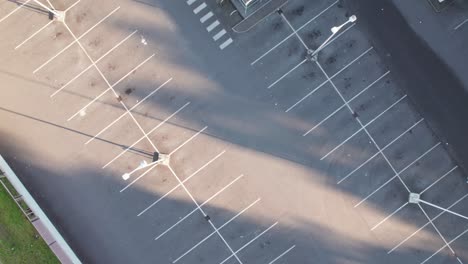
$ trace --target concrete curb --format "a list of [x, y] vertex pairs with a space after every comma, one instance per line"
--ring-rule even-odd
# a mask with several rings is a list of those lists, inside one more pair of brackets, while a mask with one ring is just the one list
[[38, 219], [32, 222], [33, 225], [57, 257], [61, 263], [66, 263], [81, 264], [81, 262], [67, 243], [31, 195], [1, 155], [0, 156], [0, 169], [21, 196], [23, 200], [37, 217]]

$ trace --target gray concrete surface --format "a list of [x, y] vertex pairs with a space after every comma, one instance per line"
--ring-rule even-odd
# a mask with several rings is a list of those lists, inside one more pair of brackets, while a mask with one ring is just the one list
[[[291, 72], [304, 58], [306, 52], [299, 38], [314, 49], [330, 34], [330, 28], [345, 21], [350, 14], [341, 3], [330, 1], [291, 1], [282, 11], [299, 36], [294, 35], [284, 19], [275, 13], [246, 34], [237, 35], [229, 30], [229, 18], [217, 13], [220, 9], [211, 1], [196, 15], [193, 11], [203, 3], [199, 0], [189, 4], [184, 1], [83, 1], [68, 13], [68, 25], [78, 36], [120, 5], [119, 10], [80, 40], [84, 48], [75, 45], [34, 74], [35, 69], [74, 40], [61, 23], [54, 23], [19, 49], [13, 48], [49, 21], [42, 15], [25, 9], [1, 23], [0, 32], [8, 40], [0, 43], [2, 54], [1, 81], [13, 89], [2, 89], [0, 119], [2, 138], [0, 149], [85, 263], [130, 263], [263, 263], [422, 263], [466, 263], [467, 221], [427, 207], [407, 204], [409, 191], [422, 192], [421, 198], [466, 215], [466, 177], [425, 122], [425, 115], [416, 110], [387, 64], [360, 22], [347, 28], [319, 54], [317, 62], [306, 61]], [[126, 182], [120, 176], [135, 168], [142, 159], [150, 160], [155, 147], [163, 153], [171, 153], [170, 167], [160, 166], [140, 178], [135, 174]], [[96, 64], [106, 79], [94, 67], [51, 98], [54, 93], [91, 64], [83, 49], [95, 60], [137, 29], [136, 34]], [[128, 73], [128, 77], [113, 88], [121, 97], [123, 104], [109, 91], [80, 114], [79, 110], [106, 89]], [[16, 6], [6, 1], [0, 7], [3, 15]], [[95, 139], [96, 134], [123, 114], [122, 118]], [[217, 18], [221, 24], [209, 33], [206, 29]], [[199, 20], [211, 10], [215, 16], [203, 23]], [[234, 42], [221, 51], [220, 44], [231, 37]], [[227, 33], [219, 40], [212, 39], [223, 27]], [[156, 126], [155, 131], [138, 143], [133, 144]], [[134, 72], [135, 67], [153, 54], [152, 58]], [[130, 150], [103, 168], [130, 145]], [[125, 109], [136, 105], [130, 117]], [[65, 1], [62, 6], [70, 6], [72, 1]]]

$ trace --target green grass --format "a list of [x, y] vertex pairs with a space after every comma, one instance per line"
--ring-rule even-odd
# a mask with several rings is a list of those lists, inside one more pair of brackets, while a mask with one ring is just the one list
[[[13, 263], [48, 263], [60, 263], [55, 256], [42, 239], [32, 225], [23, 214], [11, 197], [0, 183], [0, 263], [6, 264]], [[3, 179], [2, 181], [6, 183]]]

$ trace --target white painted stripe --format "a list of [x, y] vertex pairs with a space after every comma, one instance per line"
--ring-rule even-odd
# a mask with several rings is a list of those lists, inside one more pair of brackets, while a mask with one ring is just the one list
[[221, 24], [220, 23], [217, 19], [216, 21], [215, 21], [206, 28], [208, 32], [210, 32], [216, 27]]
[[195, 2], [197, 1], [195, 0], [187, 0], [187, 4], [190, 5], [191, 5]]
[[359, 206], [363, 203], [373, 195], [377, 192], [384, 187], [394, 179], [409, 168], [414, 164], [424, 157], [440, 144], [440, 142], [439, 142], [432, 147], [417, 158], [412, 162], [409, 164], [404, 168], [398, 172], [392, 177], [366, 197], [354, 206], [355, 208]]
[[120, 7], [119, 5], [117, 8], [112, 11], [102, 19], [77, 38], [75, 37], [74, 41], [73, 41], [58, 53], [52, 57], [33, 71], [34, 74], [44, 67], [49, 63], [60, 55], [67, 50], [74, 44], [79, 42], [79, 40], [85, 36], [109, 17], [121, 8]]
[[[277, 222], [276, 222], [273, 224], [265, 230], [263, 231], [247, 243], [237, 250], [236, 249], [235, 253], [236, 254], [248, 246], [256, 240], [267, 232], [279, 223]], [[224, 263], [233, 257], [234, 255], [231, 255], [225, 259], [221, 262], [218, 264], [222, 264]]]
[[[212, 235], [216, 234], [216, 230], [215, 230], [203, 239], [196, 244], [191, 248], [185, 252], [171, 263], [175, 263], [177, 262], [185, 256], [191, 252], [195, 249], [205, 241], [211, 237]], [[259, 198], [256, 200], [248, 206], [234, 216], [217, 229], [219, 231], [246, 211], [262, 199]]]
[[168, 154], [170, 155], [174, 154], [176, 152], [180, 149], [187, 144], [201, 133], [206, 129], [207, 129], [207, 126], [206, 126], [200, 130], [195, 134], [188, 139], [175, 149], [171, 152]]
[[213, 16], [213, 14], [210, 10], [210, 12], [204, 15], [200, 20], [201, 23], [203, 23], [207, 21], [207, 20]]
[[25, 5], [29, 3], [32, 0], [28, 0], [24, 2], [9, 13], [1, 19], [0, 18], [0, 23], [12, 15], [20, 9]]
[[[318, 14], [314, 17], [312, 18], [296, 30], [299, 31], [313, 21], [319, 17], [328, 10], [336, 4], [339, 2], [337, 1], [335, 1], [329, 6], [323, 10]], [[272, 51], [283, 43], [288, 39], [294, 35], [294, 33], [291, 33], [291, 34], [277, 44], [272, 48], [266, 52], [250, 64], [253, 65], [256, 63]]]
[[431, 184], [418, 194], [422, 195], [425, 192], [431, 188], [436, 184], [443, 179], [452, 172], [459, 167], [456, 164], [455, 166], [443, 175], [438, 179]]
[[294, 245], [292, 246], [277, 257], [267, 264], [272, 264], [274, 263], [285, 255], [293, 249], [294, 249], [296, 245]]
[[196, 14], [197, 14], [207, 6], [205, 2], [204, 2], [201, 4], [192, 11]]
[[181, 111], [182, 110], [188, 105], [191, 103], [189, 102], [186, 103], [186, 104], [181, 107], [176, 111], [161, 122], [143, 136], [138, 140], [130, 146], [128, 147], [118, 155], [115, 157], [105, 165], [101, 168], [105, 168], [132, 148], [142, 140], [152, 133], [153, 132], [158, 128], [164, 124], [171, 118]]
[[364, 125], [350, 136], [343, 141], [330, 151], [322, 157], [319, 159], [322, 160], [326, 158], [332, 154], [332, 153], [345, 144], [355, 136], [365, 129], [367, 127], [370, 125], [387, 112], [400, 102], [408, 96], [406, 95], [405, 95], [391, 105], [378, 115], [371, 120], [366, 124]]
[[[213, 162], [218, 158], [226, 152], [224, 151], [223, 151], [215, 157], [209, 161], [204, 165], [196, 171], [175, 186], [169, 191], [164, 194], [163, 196], [159, 197], [156, 201], [152, 203], [146, 208], [141, 212], [143, 213], [147, 211], [153, 207], [166, 197], [170, 195], [173, 192], [179, 187], [181, 186], [189, 180], [196, 175], [202, 170], [207, 167], [207, 166]], [[125, 190], [127, 187], [123, 189], [122, 188], [121, 192]]]
[[[86, 110], [90, 105], [96, 101], [101, 97], [109, 90], [113, 90], [113, 87], [117, 86], [117, 85], [130, 75], [135, 71], [142, 66], [148, 61], [156, 55], [154, 54], [153, 54], [135, 67], [120, 79], [109, 87], [109, 88], [105, 90], [105, 91], [95, 98], [93, 100], [83, 107], [68, 119], [67, 121], [69, 121], [78, 115], [82, 111]], [[95, 65], [95, 63], [92, 64]]]
[[26, 43], [28, 41], [38, 34], [48, 26], [54, 22], [54, 20], [52, 20], [46, 24], [38, 30], [25, 40], [19, 44], [14, 48], [16, 50]]
[[401, 206], [398, 208], [393, 212], [377, 224], [370, 230], [372, 231], [374, 230], [390, 218], [397, 213], [407, 205], [410, 203], [408, 202], [405, 203]]
[[461, 233], [456, 237], [449, 242], [438, 250], [425, 260], [419, 264], [423, 264], [425, 263], [441, 251], [446, 247], [448, 246], [450, 247], [449, 245], [458, 239], [466, 233], [468, 232], [468, 229], [465, 230], [465, 231]]
[[152, 166], [139, 176], [126, 186], [122, 189], [120, 190], [120, 194], [121, 193], [131, 186], [139, 180], [146, 175], [152, 170], [157, 167], [158, 163], [156, 163], [156, 164]]
[[307, 62], [307, 59], [305, 59], [299, 63], [290, 70], [287, 72], [274, 82], [268, 86], [268, 90], [269, 89], [286, 77], [286, 76], [292, 72], [306, 62]]
[[[379, 154], [379, 151], [362, 163], [359, 166], [349, 173], [339, 181], [336, 183], [339, 184], [341, 183], [369, 162]], [[397, 137], [390, 142], [385, 146], [382, 149], [382, 151], [389, 147], [390, 146], [395, 142], [398, 140], [424, 120], [422, 117], [421, 119], [406, 130]]]
[[159, 240], [159, 239], [186, 219], [198, 210], [198, 209], [206, 204], [216, 197], [225, 190], [245, 175], [242, 174], [239, 176], [213, 195], [203, 203], [195, 208], [185, 216], [183, 217], [170, 227], [167, 229], [162, 233], [155, 238], [155, 240]]
[[[60, 88], [50, 95], [50, 97], [54, 97], [57, 94], [64, 89], [74, 81], [84, 74], [88, 70], [94, 66], [94, 64], [90, 64], [88, 67], [83, 70], [73, 78]], [[136, 30], [134, 31], [124, 39], [121, 41], [108, 51], [95, 61], [95, 63], [98, 63], [114, 50], [117, 48], [132, 36], [138, 31]]]
[[[410, 235], [398, 244], [393, 248], [386, 253], [389, 254], [390, 254], [403, 244], [410, 239], [420, 231], [422, 230], [428, 225], [432, 222], [436, 220], [446, 212], [442, 211], [428, 222], [415, 231]], [[449, 209], [455, 206], [456, 205], [461, 201], [467, 197], [468, 197], [468, 194], [465, 194], [465, 195], [456, 201], [447, 208]]]
[[453, 29], [456, 30], [463, 26], [464, 24], [468, 22], [468, 19], [465, 20], [459, 24]]
[[227, 40], [219, 46], [221, 50], [222, 50], [231, 44], [233, 41], [230, 37], [228, 40]]
[[213, 39], [216, 41], [220, 38], [225, 34], [227, 33], [225, 29], [222, 29], [222, 30], [217, 33], [217, 34], [213, 36]]
[[115, 120], [100, 131], [94, 136], [85, 143], [85, 145], [89, 143], [93, 140], [99, 136], [109, 128], [116, 123], [130, 112], [133, 110], [159, 90], [172, 80], [172, 77], [162, 84], [149, 94], [132, 107], [129, 110], [122, 114], [116, 119]]

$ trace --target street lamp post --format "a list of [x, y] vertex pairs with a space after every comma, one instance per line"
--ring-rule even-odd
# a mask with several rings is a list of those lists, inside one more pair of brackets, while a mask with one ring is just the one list
[[350, 23], [354, 23], [357, 19], [358, 18], [354, 15], [353, 15], [349, 17], [347, 21], [342, 24], [341, 25], [332, 27], [331, 30], [332, 33], [317, 49], [313, 50], [309, 50], [308, 53], [308, 57], [312, 60], [316, 60], [317, 56], [317, 55], [332, 39], [343, 27]]
[[150, 163], [148, 163], [144, 160], [140, 163], [138, 167], [131, 171], [132, 172], [125, 173], [122, 175], [122, 179], [127, 180], [129, 179], [132, 174], [138, 171], [151, 166], [154, 165], [160, 164], [167, 163], [169, 157], [166, 155], [155, 152], [153, 155], [153, 161]]

